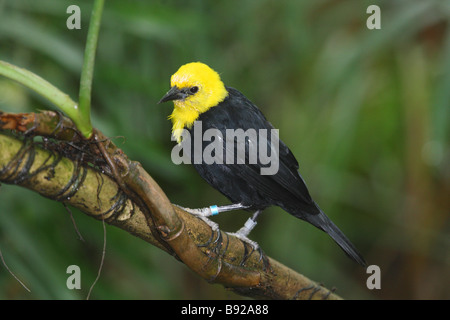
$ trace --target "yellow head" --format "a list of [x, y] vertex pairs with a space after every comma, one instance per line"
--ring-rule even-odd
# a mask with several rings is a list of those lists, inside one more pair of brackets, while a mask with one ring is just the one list
[[198, 62], [194, 62], [183, 65], [179, 69], [171, 78], [171, 88], [160, 101], [159, 103], [174, 100], [174, 110], [170, 117], [173, 125], [172, 132], [178, 142], [180, 142], [182, 129], [186, 127], [190, 128], [199, 115], [220, 103], [227, 97], [228, 93], [218, 73], [205, 64]]

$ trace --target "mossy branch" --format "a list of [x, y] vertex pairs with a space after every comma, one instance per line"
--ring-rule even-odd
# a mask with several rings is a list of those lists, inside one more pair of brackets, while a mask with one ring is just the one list
[[[242, 295], [258, 298], [273, 299], [341, 299], [332, 292], [271, 258], [253, 251], [240, 240], [222, 231], [214, 232], [207, 224], [172, 204], [157, 184], [138, 162], [130, 161], [124, 153], [99, 132], [94, 130], [95, 139], [87, 140], [82, 138], [71, 121], [54, 112], [47, 111], [42, 113], [16, 114], [0, 113], [0, 182], [19, 185], [35, 191], [46, 197], [72, 205], [93, 218], [105, 221], [130, 233], [169, 253], [181, 261], [188, 267], [210, 283], [219, 283]], [[21, 139], [8, 135], [9, 129], [21, 134], [45, 136], [59, 142], [54, 144], [50, 142], [39, 145], [29, 138]], [[78, 156], [81, 150], [86, 150], [96, 158], [102, 155], [107, 159], [89, 165]], [[70, 151], [75, 145], [77, 153]]]

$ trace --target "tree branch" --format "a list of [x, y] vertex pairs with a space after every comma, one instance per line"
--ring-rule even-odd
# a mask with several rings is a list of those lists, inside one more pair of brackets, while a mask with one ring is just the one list
[[[71, 205], [97, 220], [102, 220], [146, 241], [172, 255], [210, 283], [219, 283], [242, 295], [256, 298], [275, 299], [341, 299], [332, 292], [262, 253], [252, 251], [251, 247], [233, 236], [221, 231], [215, 232], [204, 222], [170, 203], [164, 192], [138, 162], [130, 161], [124, 153], [98, 131], [88, 140], [84, 139], [70, 120], [55, 112], [47, 111], [40, 113], [17, 114], [0, 113], [0, 182], [19, 185], [35, 191], [48, 198]], [[10, 129], [25, 138], [19, 139], [8, 134]], [[36, 142], [31, 137], [38, 135], [44, 137], [42, 142]]]

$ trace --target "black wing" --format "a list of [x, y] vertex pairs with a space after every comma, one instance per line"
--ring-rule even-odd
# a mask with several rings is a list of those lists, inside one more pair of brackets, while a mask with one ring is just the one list
[[[244, 159], [236, 157], [236, 161], [240, 160], [245, 164], [222, 164], [215, 167], [213, 171], [222, 170], [228, 174], [230, 179], [239, 178], [247, 182], [249, 188], [253, 189], [251, 193], [260, 195], [254, 201], [267, 201], [274, 205], [279, 205], [292, 214], [301, 215], [300, 210], [304, 213], [316, 214], [320, 211], [312, 200], [304, 181], [298, 172], [298, 163], [293, 154], [283, 141], [278, 139], [278, 171], [272, 175], [261, 175], [261, 169], [268, 166], [261, 163], [259, 157], [256, 163], [250, 164], [249, 153], [251, 145], [256, 143], [247, 137], [245, 141], [235, 139], [233, 143], [224, 143], [224, 154], [228, 154], [231, 150], [235, 156], [239, 154], [238, 150], [246, 150]], [[220, 130], [224, 139], [227, 135], [226, 129], [241, 129], [245, 131], [249, 129], [255, 129], [258, 134], [260, 129], [266, 129], [270, 137], [270, 130], [274, 128], [258, 108], [236, 89], [228, 88], [229, 96], [221, 103], [201, 115], [198, 120], [202, 120], [203, 131], [213, 127]], [[267, 150], [275, 151], [274, 145], [270, 139], [263, 140], [267, 145]], [[220, 185], [214, 185], [219, 191], [223, 191]]]
[[[325, 215], [311, 198], [305, 183], [298, 171], [298, 163], [290, 149], [279, 139], [279, 168], [275, 175], [261, 175], [261, 169], [265, 166], [259, 161], [253, 164], [249, 163], [249, 150], [252, 143], [251, 139], [234, 141], [230, 148], [229, 144], [223, 144], [224, 154], [231, 151], [237, 156], [239, 149], [244, 147], [246, 151], [240, 160], [246, 164], [215, 164], [211, 165], [203, 164], [194, 165], [201, 176], [214, 187], [220, 191], [232, 201], [250, 205], [255, 208], [264, 208], [271, 205], [278, 205], [293, 215], [307, 221], [329, 234], [338, 245], [353, 259], [362, 265], [366, 265], [365, 261], [354, 246], [331, 220]], [[198, 120], [202, 120], [203, 132], [211, 127], [221, 131], [222, 137], [226, 137], [226, 129], [241, 129], [245, 131], [249, 129], [273, 129], [272, 125], [268, 122], [260, 110], [238, 91], [232, 88], [227, 88], [229, 95], [224, 101], [201, 115]], [[272, 142], [267, 139], [267, 150], [272, 149]]]

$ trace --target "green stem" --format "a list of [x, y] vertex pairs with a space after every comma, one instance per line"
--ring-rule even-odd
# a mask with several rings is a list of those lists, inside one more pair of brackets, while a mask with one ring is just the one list
[[89, 139], [93, 131], [90, 118], [91, 94], [92, 82], [96, 50], [101, 18], [104, 4], [104, 0], [96, 0], [93, 8], [86, 44], [83, 68], [80, 81], [79, 104], [75, 102], [66, 94], [39, 76], [29, 71], [0, 60], [0, 74], [18, 82], [46, 98], [53, 103], [67, 115], [72, 120], [83, 135]]
[[77, 119], [78, 107], [76, 103], [67, 95], [41, 77], [29, 71], [0, 60], [0, 75], [16, 81], [29, 88], [47, 99], [54, 104], [70, 117], [78, 127], [78, 124], [75, 120]]
[[102, 13], [104, 4], [104, 0], [96, 0], [94, 4], [89, 27], [86, 44], [83, 67], [80, 80], [79, 103], [79, 111], [82, 117], [85, 121], [82, 128], [78, 127], [83, 134], [88, 137], [92, 134], [92, 127], [90, 119], [91, 95], [92, 83], [94, 70], [95, 58]]

